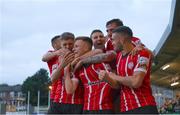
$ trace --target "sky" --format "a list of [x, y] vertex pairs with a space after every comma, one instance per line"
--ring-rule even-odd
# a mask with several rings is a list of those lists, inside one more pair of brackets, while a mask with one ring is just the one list
[[75, 36], [80, 36], [84, 35], [89, 36], [92, 30], [97, 29], [101, 29], [106, 36], [106, 30], [105, 26], [106, 22], [113, 18], [117, 18], [121, 19], [124, 23], [124, 25], [129, 26], [132, 30], [135, 36], [141, 39], [141, 40], [147, 47], [153, 51], [158, 43], [169, 21], [171, 4], [171, 0], [0, 0], [0, 83], [6, 83], [10, 85], [22, 84], [25, 79], [29, 76], [31, 76], [41, 68], [44, 68], [48, 70], [47, 64], [41, 61], [42, 55], [52, 48], [50, 42], [51, 38], [64, 32], [71, 32], [75, 34]]

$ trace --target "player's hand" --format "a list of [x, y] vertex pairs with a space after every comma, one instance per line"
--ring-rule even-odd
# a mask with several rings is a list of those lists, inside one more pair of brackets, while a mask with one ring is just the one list
[[76, 65], [80, 60], [79, 56], [78, 58], [75, 58], [71, 63], [71, 69], [74, 69]]
[[104, 70], [100, 70], [99, 74], [98, 78], [99, 76], [99, 80], [104, 81], [106, 81], [108, 76], [108, 73]]
[[117, 75], [116, 74], [112, 72], [108, 72], [107, 74], [109, 74], [107, 75], [114, 79], [118, 78], [117, 77]]
[[63, 57], [67, 52], [71, 52], [67, 49], [60, 49], [56, 51], [55, 50], [55, 54], [58, 56], [59, 56]]
[[66, 66], [71, 63], [74, 59], [74, 53], [73, 53], [69, 51], [70, 52], [66, 52], [66, 53], [62, 58], [60, 55], [59, 60], [60, 66], [64, 68]]

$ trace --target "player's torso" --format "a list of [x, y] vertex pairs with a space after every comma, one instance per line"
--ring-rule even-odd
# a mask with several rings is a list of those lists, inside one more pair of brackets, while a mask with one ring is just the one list
[[[61, 75], [57, 81], [57, 86], [55, 94], [54, 102], [60, 103], [75, 104], [83, 104], [83, 89], [78, 87], [76, 91], [74, 92], [76, 93], [71, 94], [67, 94], [65, 87], [64, 72], [64, 70], [62, 70], [62, 74]], [[57, 68], [59, 64], [58, 62], [54, 65], [57, 66], [54, 68]]]
[[[140, 107], [147, 105], [155, 105], [154, 98], [153, 98], [150, 86], [150, 71], [149, 68], [144, 78], [142, 85], [138, 88], [131, 88], [127, 86], [123, 85], [121, 87], [121, 93], [120, 91], [121, 99], [121, 110], [124, 111], [125, 111]], [[122, 55], [120, 52], [117, 56], [117, 62], [116, 60], [117, 66], [117, 74], [121, 76], [122, 77], [132, 77], [134, 72], [134, 70], [138, 64], [139, 55], [138, 54], [133, 56], [129, 54], [125, 56], [122, 56]]]
[[84, 87], [84, 92], [84, 109], [87, 110], [94, 110], [111, 109], [112, 107], [112, 100], [111, 93], [112, 95], [112, 90], [109, 84], [105, 82], [99, 80], [98, 75], [99, 71], [101, 70], [105, 70], [105, 64], [93, 64], [87, 67], [82, 68], [82, 69], [79, 74], [79, 76]]

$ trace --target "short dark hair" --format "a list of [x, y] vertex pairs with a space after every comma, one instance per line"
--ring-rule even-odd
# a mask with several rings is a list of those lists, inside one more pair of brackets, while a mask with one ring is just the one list
[[92, 38], [92, 34], [93, 34], [97, 32], [104, 33], [101, 31], [102, 30], [96, 29], [92, 31], [90, 35], [90, 38]]
[[74, 34], [70, 32], [65, 32], [61, 34], [61, 40], [68, 40], [70, 39], [74, 40], [75, 38]]
[[92, 49], [93, 43], [92, 39], [86, 36], [78, 36], [80, 37], [76, 37], [75, 41], [80, 40], [81, 40], [89, 44], [90, 47], [88, 48]]
[[53, 42], [57, 39], [62, 37], [59, 35], [54, 36], [51, 40], [51, 44], [53, 44]]
[[121, 33], [126, 34], [130, 37], [134, 36], [133, 35], [133, 32], [132, 31], [129, 27], [125, 26], [120, 26], [111, 32], [116, 33]]
[[106, 28], [109, 24], [116, 23], [117, 26], [123, 26], [123, 21], [119, 19], [113, 19], [109, 20], [106, 24]]

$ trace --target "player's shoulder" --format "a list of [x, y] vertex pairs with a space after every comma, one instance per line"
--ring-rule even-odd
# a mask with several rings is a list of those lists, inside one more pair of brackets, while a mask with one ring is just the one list
[[141, 50], [140, 50], [138, 54], [141, 56], [150, 57], [150, 53], [145, 49]]
[[141, 39], [137, 37], [132, 36], [134, 37], [130, 38], [133, 40], [131, 41], [139, 41]]

